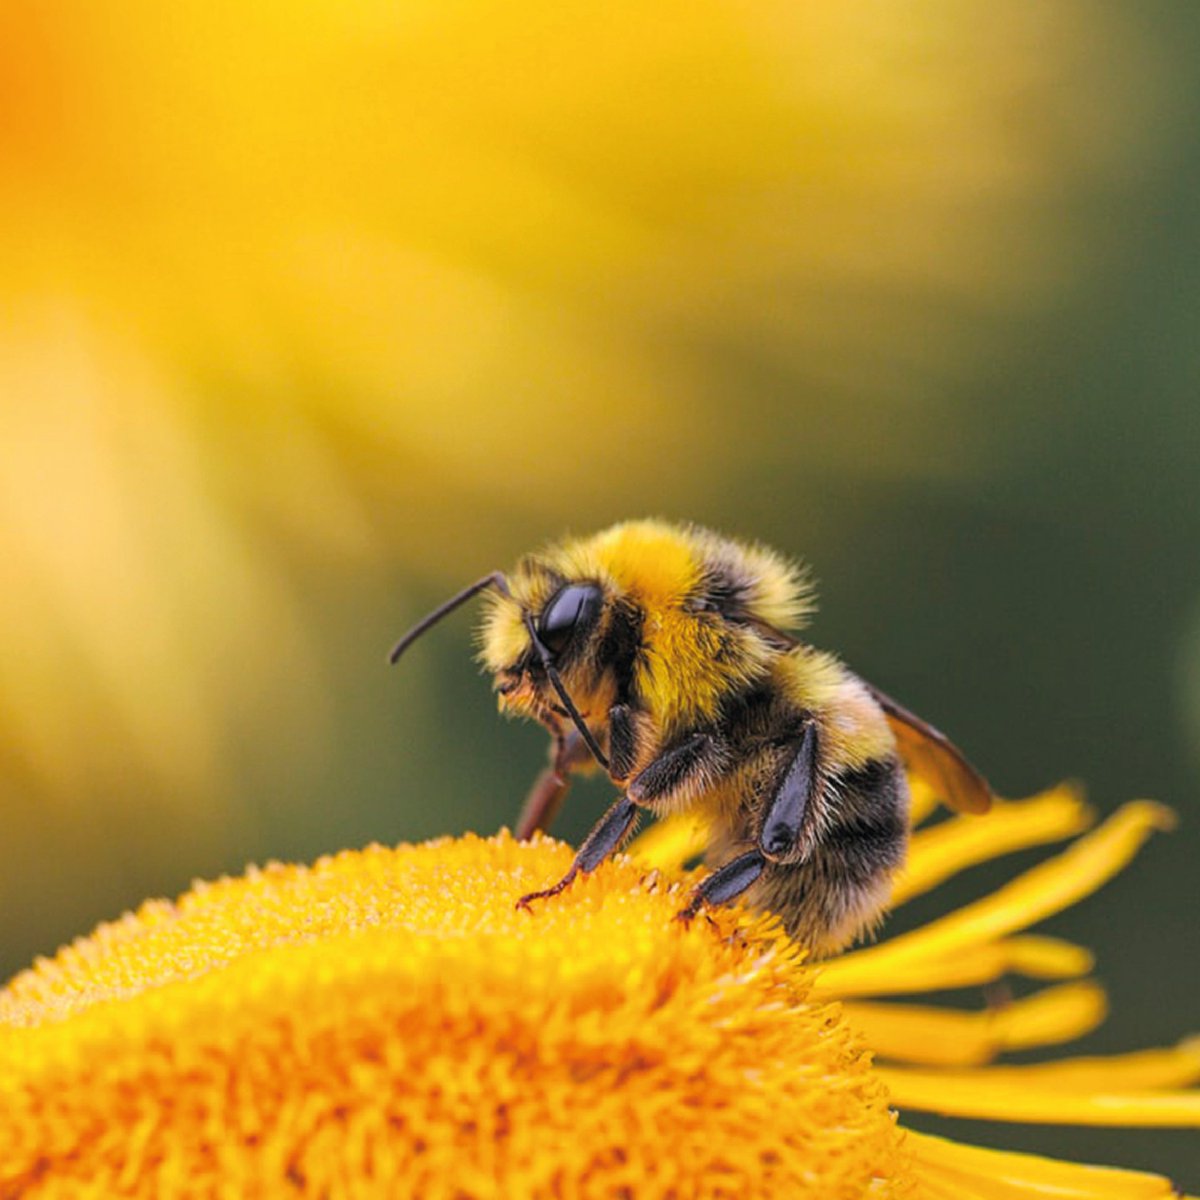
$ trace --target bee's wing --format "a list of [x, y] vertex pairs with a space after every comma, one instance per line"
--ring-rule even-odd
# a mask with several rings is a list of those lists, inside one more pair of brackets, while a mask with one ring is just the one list
[[896, 739], [901, 756], [909, 772], [921, 778], [933, 788], [939, 798], [958, 811], [974, 813], [986, 813], [991, 806], [992, 794], [988, 782], [945, 735], [872, 685], [866, 682], [867, 688], [883, 710]]

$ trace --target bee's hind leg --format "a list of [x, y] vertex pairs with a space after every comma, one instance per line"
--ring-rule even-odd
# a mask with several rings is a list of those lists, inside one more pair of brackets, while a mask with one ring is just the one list
[[619, 846], [629, 832], [637, 816], [638, 808], [628, 797], [622, 797], [605, 813], [583, 842], [570, 869], [564, 877], [551, 888], [522, 896], [517, 902], [517, 907], [528, 910], [532, 901], [551, 897], [565, 890], [580, 873], [586, 874], [592, 871]]
[[687, 906], [678, 913], [676, 919], [689, 923], [705, 905], [721, 905], [729, 903], [744, 893], [759, 878], [768, 861], [758, 849], [744, 853], [727, 863], [705, 879], [695, 888]]

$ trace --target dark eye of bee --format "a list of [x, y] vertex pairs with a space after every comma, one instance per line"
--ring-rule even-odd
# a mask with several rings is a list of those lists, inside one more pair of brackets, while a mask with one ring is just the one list
[[557, 655], [565, 649], [577, 629], [589, 626], [595, 619], [599, 611], [603, 594], [598, 584], [582, 584], [569, 584], [560, 589], [547, 603], [538, 622], [538, 637], [545, 647], [553, 654]]

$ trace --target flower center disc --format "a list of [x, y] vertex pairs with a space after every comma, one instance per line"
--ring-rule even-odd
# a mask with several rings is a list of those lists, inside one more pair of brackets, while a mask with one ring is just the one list
[[514, 909], [514, 898], [562, 875], [571, 850], [549, 839], [522, 845], [503, 835], [340, 854], [307, 868], [273, 866], [192, 890], [175, 904], [152, 903], [16, 978], [0, 996], [0, 1194], [37, 1194], [39, 1183], [78, 1195], [359, 1194], [371, 1186], [422, 1197], [508, 1195], [861, 1197], [901, 1191], [908, 1172], [885, 1091], [834, 1004], [809, 1002], [810, 973], [773, 921], [728, 911], [687, 928], [672, 920], [683, 894], [678, 880], [618, 860], [531, 914]]

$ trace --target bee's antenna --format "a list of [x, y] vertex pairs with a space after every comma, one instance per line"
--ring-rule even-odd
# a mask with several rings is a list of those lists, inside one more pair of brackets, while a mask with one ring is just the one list
[[[388, 656], [389, 663], [395, 664], [409, 646], [436, 623], [483, 590], [493, 587], [506, 597], [511, 595], [507, 580], [502, 572], [496, 571], [485, 576], [464, 589], [439, 606], [405, 633], [393, 647]], [[569, 696], [551, 659], [551, 655], [538, 636], [529, 612], [524, 612], [523, 617], [533, 645], [554, 688], [586, 745], [601, 767], [608, 771], [609, 763]]]
[[609, 763], [572, 701], [562, 682], [558, 672], [552, 663], [550, 653], [538, 636], [531, 615], [526, 612], [523, 617], [531, 639], [549, 679], [586, 745], [598, 763], [606, 772], [609, 768]]
[[492, 586], [506, 596], [510, 595], [507, 581], [503, 573], [497, 571], [491, 573], [472, 584], [445, 602], [429, 614], [404, 634], [393, 647], [388, 656], [389, 663], [395, 664], [407, 648], [426, 631], [447, 615], [480, 592]]

